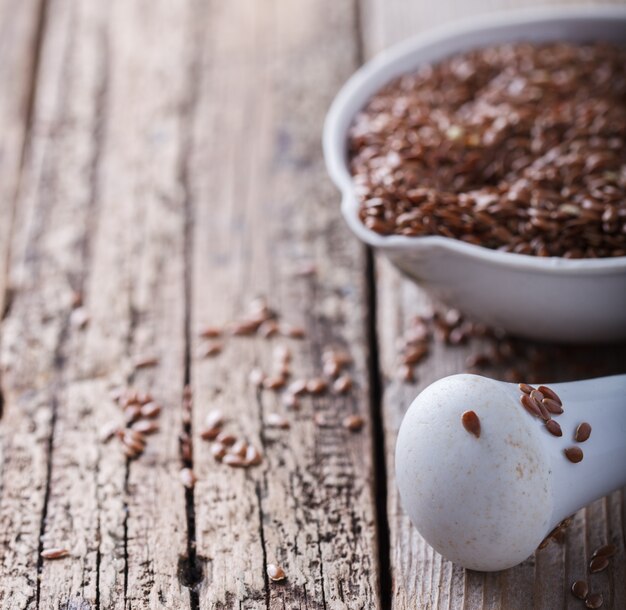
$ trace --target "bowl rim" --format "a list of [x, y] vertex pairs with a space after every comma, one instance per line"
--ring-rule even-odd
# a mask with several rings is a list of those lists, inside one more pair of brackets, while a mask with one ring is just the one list
[[534, 24], [549, 21], [577, 22], [593, 20], [616, 20], [626, 22], [626, 6], [602, 6], [544, 7], [496, 12], [451, 22], [412, 36], [380, 52], [354, 72], [335, 97], [325, 118], [322, 142], [327, 171], [342, 195], [341, 209], [347, 224], [360, 240], [373, 247], [397, 252], [417, 251], [431, 247], [444, 249], [495, 264], [550, 273], [594, 273], [626, 271], [626, 256], [591, 259], [569, 259], [561, 257], [542, 257], [496, 250], [442, 236], [421, 236], [381, 235], [365, 227], [358, 216], [359, 208], [347, 162], [346, 151], [347, 130], [355, 115], [354, 98], [367, 99], [392, 78], [404, 70], [397, 70], [397, 65], [424, 50], [459, 36], [486, 30], [496, 30], [514, 26], [530, 27]]

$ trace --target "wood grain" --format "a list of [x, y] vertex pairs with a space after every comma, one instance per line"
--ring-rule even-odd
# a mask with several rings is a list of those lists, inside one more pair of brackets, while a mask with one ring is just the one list
[[[606, 608], [621, 608], [626, 595], [622, 575], [626, 566], [624, 555], [624, 492], [617, 492], [578, 513], [563, 545], [552, 544], [515, 568], [500, 573], [484, 574], [465, 570], [444, 560], [421, 538], [400, 506], [394, 478], [394, 452], [396, 435], [404, 412], [416, 394], [436, 379], [466, 370], [466, 359], [470, 354], [484, 351], [485, 345], [477, 340], [467, 346], [449, 347], [436, 341], [428, 358], [418, 369], [418, 379], [415, 385], [407, 385], [395, 379], [397, 342], [414, 316], [432, 310], [432, 304], [424, 292], [402, 277], [390, 263], [381, 259], [377, 264], [376, 289], [378, 301], [378, 332], [382, 373], [384, 378], [383, 404], [386, 456], [392, 592], [392, 607], [400, 609], [425, 608], [467, 609], [488, 608], [524, 609], [531, 608], [579, 608], [581, 603], [568, 592], [572, 581], [586, 575], [585, 559], [601, 542], [612, 541], [621, 549], [619, 559], [614, 561], [608, 573], [592, 577], [593, 588], [603, 592]], [[362, 4], [363, 45], [366, 57], [410, 35], [451, 20], [494, 10], [539, 4], [504, 0], [497, 2], [452, 2], [436, 3], [364, 0]], [[547, 354], [537, 374], [542, 381], [562, 381], [598, 375], [626, 372], [626, 346], [566, 349], [519, 342], [524, 355], [537, 351]], [[500, 377], [503, 370], [485, 369], [484, 374]], [[527, 362], [519, 359], [509, 364], [523, 369]]]
[[[206, 16], [193, 141], [189, 186], [193, 212], [192, 302], [191, 321], [193, 340], [191, 379], [194, 390], [194, 468], [199, 478], [194, 491], [198, 559], [205, 574], [199, 590], [201, 608], [375, 608], [379, 607], [370, 424], [355, 435], [341, 427], [341, 417], [354, 411], [368, 416], [368, 385], [366, 367], [364, 251], [341, 224], [336, 193], [325, 176], [319, 139], [324, 115], [335, 91], [355, 67], [356, 57], [354, 12], [349, 4], [329, 1], [274, 2], [271, 9], [253, 0], [237, 1], [214, 6]], [[246, 378], [255, 365], [270, 371], [272, 346], [286, 343], [293, 351], [293, 377], [320, 374], [322, 349], [335, 344], [351, 352], [356, 389], [347, 397], [304, 398], [299, 412], [287, 412], [272, 391], [258, 396]], [[223, 324], [245, 313], [248, 302], [257, 295], [264, 295], [285, 321], [306, 327], [306, 340], [228, 338], [223, 354], [214, 359], [199, 359], [198, 331], [206, 324]], [[260, 446], [266, 458], [258, 468], [235, 471], [213, 461], [207, 443], [198, 436], [208, 409], [221, 408], [227, 415], [226, 429]], [[267, 582], [265, 564], [280, 563], [288, 576], [283, 584]], [[289, 431], [270, 428], [266, 419], [271, 412], [285, 413], [291, 424]], [[298, 277], [299, 266], [313, 260], [318, 270], [314, 276]], [[318, 429], [313, 422], [314, 412], [327, 414], [331, 426]]]

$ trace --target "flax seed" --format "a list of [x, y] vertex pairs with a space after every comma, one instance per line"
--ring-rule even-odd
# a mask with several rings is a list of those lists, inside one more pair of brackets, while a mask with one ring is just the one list
[[557, 403], [562, 407], [562, 402], [559, 396], [553, 390], [546, 386], [541, 385], [538, 389], [544, 396], [545, 398], [549, 398]]
[[238, 467], [243, 468], [247, 466], [246, 460], [240, 456], [227, 453], [222, 459], [222, 463], [231, 467]]
[[323, 366], [323, 371], [326, 376], [331, 377], [335, 377], [340, 374], [341, 368], [336, 360], [330, 360], [325, 362]]
[[242, 440], [238, 440], [229, 448], [228, 453], [233, 455], [237, 455], [242, 458], [245, 457], [247, 451], [248, 445], [247, 441]]
[[550, 398], [544, 398], [541, 402], [548, 412], [552, 414], [558, 415], [563, 413], [563, 409], [561, 405], [552, 399]]
[[590, 561], [589, 566], [589, 571], [592, 573], [600, 572], [607, 568], [609, 564], [609, 558], [605, 556], [596, 556]]
[[237, 441], [237, 437], [232, 434], [225, 432], [220, 432], [217, 436], [215, 440], [220, 443], [224, 445], [229, 446], [233, 445]]
[[294, 394], [287, 392], [282, 396], [282, 402], [284, 406], [291, 410], [299, 410], [301, 405], [298, 397]]
[[586, 607], [593, 610], [597, 610], [599, 608], [603, 605], [603, 596], [599, 593], [593, 593], [586, 596], [585, 603]]
[[139, 418], [141, 414], [141, 410], [138, 406], [134, 405], [133, 406], [129, 406], [124, 409], [124, 416], [126, 424], [131, 424]]
[[299, 396], [307, 392], [307, 381], [305, 380], [299, 379], [294, 381], [288, 386], [287, 391], [288, 393], [294, 396]]
[[278, 323], [274, 320], [266, 320], [259, 326], [258, 331], [259, 335], [265, 338], [270, 338], [278, 334], [279, 330]]
[[286, 575], [282, 567], [278, 565], [272, 564], [268, 564], [266, 569], [269, 579], [275, 582], [279, 582], [286, 579]]
[[255, 387], [260, 388], [264, 382], [266, 377], [264, 373], [259, 369], [255, 367], [249, 374], [248, 378], [250, 383]]
[[210, 428], [219, 427], [223, 424], [224, 416], [223, 412], [219, 409], [213, 409], [207, 413], [204, 424], [205, 423], [206, 427]]
[[539, 407], [535, 401], [531, 399], [528, 394], [522, 394], [520, 397], [520, 402], [529, 413], [535, 417], [542, 418], [542, 413]]
[[119, 429], [118, 425], [114, 423], [110, 423], [105, 425], [100, 429], [99, 434], [99, 438], [101, 442], [106, 443], [110, 441], [114, 437], [116, 433]]
[[285, 336], [296, 339], [304, 339], [306, 336], [306, 332], [304, 328], [299, 326], [294, 325], [285, 323], [282, 323], [279, 327], [280, 333]]
[[263, 388], [270, 390], [277, 390], [285, 386], [286, 381], [284, 377], [279, 375], [272, 375], [265, 378], [263, 382]]
[[316, 395], [320, 394], [326, 391], [328, 386], [327, 382], [321, 378], [315, 378], [308, 380], [306, 384], [306, 388], [307, 392], [311, 394]]
[[548, 430], [551, 434], [555, 436], [560, 437], [562, 436], [562, 430], [559, 424], [554, 420], [550, 419], [550, 420], [546, 421], [545, 425]]
[[226, 455], [227, 449], [225, 445], [218, 442], [216, 442], [211, 445], [210, 449], [211, 453], [216, 461], [221, 461], [224, 456]]
[[525, 383], [520, 383], [519, 382], [518, 387], [524, 394], [526, 394], [530, 395], [533, 390], [535, 390], [536, 389], [532, 386]]
[[536, 390], [532, 390], [530, 394], [530, 398], [534, 400], [538, 405], [541, 403], [544, 398], [544, 396], [540, 391]]
[[581, 580], [577, 580], [572, 584], [571, 591], [573, 595], [579, 599], [584, 601], [586, 599], [588, 592], [588, 585], [586, 581]]
[[159, 358], [155, 356], [140, 356], [134, 359], [134, 368], [137, 369], [149, 368], [157, 366], [159, 363]]
[[578, 447], [569, 447], [564, 450], [565, 455], [570, 462], [577, 463], [583, 460], [583, 451]]
[[140, 409], [140, 413], [141, 417], [152, 418], [156, 417], [160, 414], [161, 410], [161, 406], [154, 402], [150, 402], [143, 405]]
[[44, 559], [48, 559], [50, 560], [63, 558], [69, 556], [69, 550], [64, 548], [56, 547], [54, 548], [45, 549], [41, 551], [41, 557]]
[[268, 427], [284, 429], [290, 428], [290, 423], [288, 419], [282, 415], [278, 413], [268, 413], [265, 418], [265, 422]]
[[245, 459], [246, 465], [251, 466], [259, 465], [262, 461], [262, 455], [260, 451], [253, 445], [249, 445], [246, 450]]
[[277, 345], [274, 349], [272, 355], [274, 361], [281, 364], [290, 362], [292, 357], [292, 352], [287, 346], [283, 345]]
[[196, 480], [196, 478], [193, 472], [190, 468], [184, 468], [180, 470], [179, 475], [180, 480], [184, 487], [190, 489], [194, 487]]
[[313, 420], [316, 426], [322, 428], [331, 426], [330, 425], [330, 423], [328, 419], [323, 413], [318, 412], [313, 415]]
[[401, 365], [398, 369], [398, 376], [400, 380], [406, 383], [414, 383], [415, 379], [414, 375], [413, 368], [407, 365]]
[[224, 344], [220, 342], [215, 341], [201, 348], [199, 355], [202, 358], [207, 358], [216, 356], [220, 354], [223, 350]]
[[207, 326], [201, 330], [199, 334], [202, 338], [208, 339], [212, 339], [217, 338], [221, 336], [223, 331], [220, 327], [216, 326]]
[[146, 435], [153, 434], [159, 431], [160, 428], [158, 423], [153, 421], [141, 420], [132, 424], [132, 429], [136, 431]]
[[470, 410], [466, 411], [462, 414], [462, 424], [465, 429], [471, 434], [478, 438], [480, 437], [481, 429], [480, 419], [474, 411]]
[[343, 427], [347, 429], [352, 432], [356, 432], [360, 431], [363, 427], [365, 422], [363, 417], [359, 415], [349, 415], [343, 419], [342, 423]]
[[426, 355], [428, 351], [428, 347], [425, 345], [419, 345], [406, 350], [402, 357], [402, 363], [408, 365], [413, 365], [418, 363], [423, 360]]
[[587, 441], [591, 434], [591, 428], [590, 424], [586, 422], [582, 422], [577, 426], [575, 434], [575, 440], [581, 443]]
[[608, 544], [600, 547], [595, 550], [591, 558], [600, 557], [605, 557], [609, 558], [613, 556], [617, 553], [617, 549], [616, 545], [612, 544]]
[[255, 334], [262, 322], [261, 320], [242, 320], [235, 322], [231, 323], [228, 328], [230, 333], [235, 336], [247, 336]]
[[200, 435], [203, 440], [216, 440], [222, 429], [218, 426], [214, 427], [206, 427], [201, 429]]
[[343, 375], [337, 378], [333, 384], [333, 388], [336, 393], [340, 394], [344, 394], [350, 391], [352, 387], [352, 378], [347, 375]]

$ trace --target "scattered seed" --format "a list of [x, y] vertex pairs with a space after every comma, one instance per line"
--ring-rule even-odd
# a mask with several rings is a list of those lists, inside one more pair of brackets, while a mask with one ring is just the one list
[[365, 422], [363, 417], [359, 415], [349, 415], [343, 419], [342, 426], [352, 432], [360, 431], [363, 427]]
[[263, 382], [263, 387], [269, 390], [276, 390], [282, 388], [286, 382], [283, 376], [276, 375], [272, 375], [265, 378]]
[[540, 418], [542, 417], [542, 413], [537, 404], [534, 400], [532, 400], [528, 394], [522, 394], [520, 397], [520, 402], [529, 413], [534, 416]]
[[205, 424], [207, 428], [219, 427], [223, 424], [224, 416], [223, 412], [219, 409], [213, 409], [206, 414], [205, 420]]
[[471, 434], [473, 434], [476, 438], [480, 438], [481, 428], [480, 420], [477, 414], [474, 411], [470, 410], [466, 411], [462, 414], [462, 424], [465, 429]]
[[231, 446], [236, 442], [237, 438], [232, 434], [224, 432], [220, 432], [217, 436], [215, 440], [220, 443], [227, 446]]
[[612, 544], [608, 544], [600, 547], [593, 552], [592, 558], [599, 557], [605, 557], [609, 558], [613, 556], [617, 553], [617, 549], [616, 545]]
[[597, 610], [599, 608], [603, 605], [603, 597], [601, 593], [592, 593], [587, 596], [585, 600], [586, 607], [593, 610]]
[[254, 334], [257, 330], [261, 324], [263, 320], [243, 320], [231, 323], [228, 328], [230, 333], [235, 336], [248, 336]]
[[246, 467], [247, 465], [245, 459], [237, 455], [228, 453], [222, 457], [222, 463], [232, 467]]
[[425, 345], [418, 345], [405, 351], [402, 357], [402, 363], [408, 365], [413, 365], [419, 363], [426, 355], [428, 351], [428, 347]]
[[292, 352], [287, 346], [283, 345], [277, 345], [274, 349], [272, 355], [274, 361], [280, 363], [290, 363], [292, 356]]
[[574, 596], [581, 600], [585, 600], [587, 596], [588, 592], [588, 585], [586, 581], [581, 580], [577, 580], [572, 584], [571, 591]]
[[340, 373], [341, 369], [339, 363], [335, 360], [329, 360], [324, 363], [323, 367], [323, 371], [326, 376], [331, 377], [336, 377]]
[[259, 465], [262, 461], [262, 455], [258, 449], [253, 445], [248, 445], [245, 456], [245, 461], [247, 465], [252, 466]]
[[324, 379], [320, 378], [315, 378], [307, 381], [306, 386], [307, 392], [315, 395], [320, 394], [326, 391], [328, 384]]
[[266, 375], [258, 368], [254, 368], [249, 374], [248, 378], [250, 383], [254, 386], [258, 388], [262, 386], [264, 382]]
[[550, 420], [546, 421], [545, 425], [548, 430], [551, 434], [555, 436], [560, 437], [562, 436], [562, 430], [559, 424], [554, 420], [550, 419]]
[[223, 351], [224, 343], [215, 341], [202, 348], [199, 354], [201, 358], [206, 358], [215, 356], [220, 354]]
[[141, 414], [141, 408], [135, 405], [125, 407], [124, 412], [124, 416], [126, 424], [131, 424], [139, 418]]
[[541, 403], [544, 398], [544, 396], [540, 391], [536, 390], [532, 390], [530, 394], [530, 398], [534, 400], [538, 405], [541, 404]]
[[267, 564], [267, 574], [270, 579], [275, 582], [279, 582], [286, 579], [286, 575], [282, 567], [278, 565], [272, 564]]
[[106, 443], [110, 441], [114, 437], [116, 433], [119, 429], [119, 426], [115, 423], [111, 422], [111, 423], [105, 425], [101, 427], [99, 434], [99, 438], [101, 442]]
[[140, 409], [140, 413], [141, 417], [150, 418], [156, 417], [160, 414], [161, 410], [161, 406], [154, 402], [150, 402], [143, 405]]
[[144, 420], [140, 420], [132, 424], [132, 429], [145, 435], [152, 434], [158, 432], [160, 428], [158, 422]]
[[608, 567], [609, 563], [609, 558], [605, 556], [596, 556], [590, 561], [589, 566], [590, 573], [594, 573], [602, 571]]
[[227, 449], [225, 445], [218, 442], [216, 442], [211, 444], [210, 450], [215, 460], [219, 461], [225, 456]]
[[71, 326], [75, 328], [80, 330], [84, 329], [87, 325], [90, 319], [90, 317], [85, 308], [81, 307], [76, 307], [70, 315], [70, 322]]
[[282, 399], [282, 403], [289, 409], [294, 410], [299, 410], [301, 405], [300, 403], [300, 399], [294, 394], [288, 392], [283, 395]]
[[193, 472], [190, 468], [182, 468], [179, 473], [179, 477], [184, 487], [190, 489], [194, 487], [196, 480], [195, 474]]
[[549, 398], [557, 403], [562, 407], [562, 402], [559, 396], [553, 390], [546, 386], [541, 385], [538, 389], [544, 396], [545, 398]]
[[570, 462], [577, 463], [583, 460], [583, 451], [578, 447], [569, 447], [564, 450], [565, 455]]
[[336, 393], [343, 394], [349, 392], [352, 387], [352, 378], [347, 375], [343, 375], [337, 378], [333, 384], [333, 388]]
[[154, 356], [141, 356], [134, 359], [134, 369], [150, 368], [159, 365], [159, 358]]
[[200, 337], [209, 339], [221, 337], [222, 333], [222, 329], [217, 326], [208, 326], [203, 329], [199, 332]]
[[563, 413], [563, 409], [561, 405], [552, 399], [550, 398], [544, 398], [541, 402], [548, 411], [549, 413], [557, 415]]
[[276, 321], [271, 319], [269, 320], [265, 320], [259, 327], [257, 331], [259, 335], [265, 338], [270, 338], [276, 335], [279, 331], [279, 327]]
[[581, 422], [578, 426], [575, 433], [575, 440], [578, 442], [585, 442], [590, 436], [591, 432], [591, 428], [590, 424], [586, 422]]
[[290, 428], [290, 424], [289, 420], [282, 415], [278, 413], [268, 413], [265, 419], [267, 427], [286, 429]]
[[519, 382], [518, 387], [523, 393], [530, 395], [530, 393], [536, 389], [532, 386], [525, 383], [520, 383]]
[[407, 365], [401, 365], [398, 369], [398, 376], [400, 380], [406, 383], [413, 383], [415, 380], [413, 368]]
[[313, 420], [316, 426], [321, 428], [326, 427], [330, 427], [330, 423], [328, 419], [323, 413], [317, 412], [313, 415]]
[[280, 333], [285, 336], [296, 339], [304, 339], [306, 336], [306, 332], [304, 328], [299, 326], [284, 323], [280, 325]]
[[248, 446], [247, 442], [243, 440], [238, 440], [232, 445], [228, 451], [228, 453], [233, 455], [237, 455], [242, 458], [245, 457]]
[[59, 559], [65, 557], [69, 555], [69, 550], [64, 548], [57, 547], [53, 548], [45, 549], [41, 551], [41, 557], [45, 559]]
[[206, 427], [200, 430], [200, 435], [203, 440], [216, 440], [222, 429], [218, 426], [213, 427]]
[[299, 379], [294, 381], [288, 386], [287, 391], [288, 393], [294, 396], [299, 396], [307, 392], [307, 381], [305, 380]]

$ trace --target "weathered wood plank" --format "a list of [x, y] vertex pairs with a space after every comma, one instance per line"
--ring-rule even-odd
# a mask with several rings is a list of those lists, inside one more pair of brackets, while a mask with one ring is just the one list
[[[275, 1], [271, 9], [257, 2], [239, 0], [210, 7], [202, 36], [204, 42], [189, 179], [194, 222], [191, 328], [195, 338], [190, 378], [194, 389], [194, 468], [199, 479], [194, 491], [198, 558], [205, 574], [199, 590], [201, 608], [377, 608], [379, 604], [372, 479], [371, 424], [359, 434], [351, 434], [340, 426], [342, 416], [355, 410], [368, 417], [368, 384], [366, 375], [364, 253], [340, 223], [337, 196], [325, 175], [320, 148], [321, 123], [333, 93], [355, 67], [354, 15], [349, 3]], [[255, 365], [269, 371], [272, 345], [287, 343], [294, 350], [293, 373], [295, 377], [321, 372], [320, 351], [329, 344], [344, 346], [353, 354], [356, 388], [349, 398], [304, 398], [300, 412], [287, 412], [270, 391], [258, 397], [246, 378]], [[262, 293], [287, 321], [306, 326], [307, 340], [230, 338], [221, 356], [203, 360], [196, 356], [201, 344], [196, 338], [204, 324], [222, 324], [243, 314], [250, 299]], [[257, 468], [236, 471], [215, 462], [199, 433], [209, 408], [222, 408], [228, 418], [225, 429], [244, 436], [264, 449], [265, 459]], [[266, 582], [265, 563], [280, 563], [288, 575], [283, 584]], [[285, 412], [291, 424], [290, 430], [275, 430], [266, 425], [269, 412]], [[298, 265], [313, 259], [317, 265], [317, 276], [296, 277]], [[311, 418], [317, 410], [329, 414], [333, 426], [316, 429]]]
[[[396, 436], [404, 412], [417, 393], [438, 378], [466, 370], [466, 357], [481, 350], [480, 342], [472, 342], [469, 346], [449, 347], [435, 343], [427, 360], [418, 369], [418, 383], [409, 386], [395, 380], [396, 344], [412, 317], [430, 310], [431, 304], [425, 293], [406, 280], [384, 259], [377, 264], [378, 334], [384, 383], [383, 402], [386, 456], [393, 607], [398, 609], [421, 608], [471, 609], [478, 608], [577, 608], [581, 604], [568, 592], [572, 581], [586, 575], [585, 559], [598, 544], [607, 540], [623, 545], [624, 534], [623, 492], [618, 492], [580, 512], [569, 529], [564, 545], [552, 544], [514, 569], [492, 574], [483, 574], [464, 570], [445, 561], [429, 547], [412, 526], [400, 506], [394, 478], [394, 453]], [[485, 6], [479, 1], [438, 3], [362, 0], [362, 10], [365, 54], [368, 58], [381, 49], [410, 35], [453, 19], [476, 14], [480, 11], [511, 8], [530, 4], [507, 0]], [[543, 364], [542, 380], [569, 380], [595, 374], [625, 372], [626, 348], [589, 348], [559, 352], [557, 348], [534, 345], [550, 354]], [[620, 559], [615, 561], [608, 576], [593, 579], [594, 586], [604, 594], [605, 607], [618, 608], [625, 598], [623, 580], [616, 575], [624, 572], [623, 546]], [[485, 369], [485, 375], [500, 376], [503, 370]]]
[[[34, 607], [189, 608], [189, 591], [179, 580], [179, 558], [187, 552], [185, 497], [179, 478], [180, 397], [184, 383], [185, 343], [184, 237], [187, 218], [179, 181], [192, 47], [188, 43], [191, 3], [150, 2], [149, 10], [135, 3], [76, 3], [54, 0], [49, 6], [30, 148], [13, 241], [11, 274], [18, 288], [14, 307], [3, 325], [3, 370], [7, 415], [2, 423], [3, 493], [0, 503], [4, 555], [0, 575], [0, 600], [11, 599], [11, 607]], [[111, 386], [130, 382], [151, 391], [164, 407], [160, 420], [163, 431], [152, 438], [144, 455], [129, 464], [117, 443], [104, 447], [97, 438], [102, 424], [121, 419], [120, 411], [107, 396]], [[70, 323], [73, 292], [81, 291], [90, 320], [83, 330]], [[66, 546], [71, 552], [69, 559], [39, 563], [39, 535], [45, 545]], [[133, 359], [146, 353], [160, 357], [157, 367], [134, 372]]]

